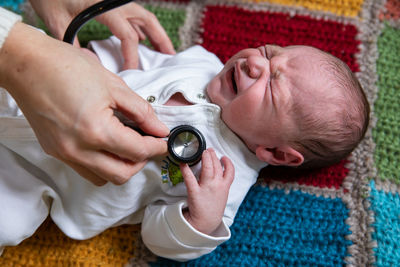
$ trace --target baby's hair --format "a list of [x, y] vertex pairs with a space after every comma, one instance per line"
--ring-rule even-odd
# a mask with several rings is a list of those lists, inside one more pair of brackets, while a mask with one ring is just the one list
[[[362, 87], [354, 74], [346, 64], [337, 58], [324, 52], [326, 60], [322, 61], [321, 71], [327, 74], [331, 81], [327, 83], [326, 94], [326, 98], [318, 103], [312, 103], [313, 107], [317, 107], [318, 112], [315, 115], [315, 108], [311, 109], [304, 106], [304, 103], [294, 103], [292, 113], [298, 129], [298, 133], [291, 142], [296, 149], [304, 155], [304, 163], [299, 167], [304, 168], [318, 168], [328, 166], [336, 163], [347, 157], [356, 147], [363, 138], [368, 127], [369, 119], [370, 107]], [[341, 97], [333, 96], [329, 92], [329, 90], [340, 90]], [[330, 112], [332, 116], [326, 116]]]

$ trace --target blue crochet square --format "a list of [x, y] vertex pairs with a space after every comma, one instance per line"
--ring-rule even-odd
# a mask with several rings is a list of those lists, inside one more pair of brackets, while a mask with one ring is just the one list
[[344, 257], [348, 256], [347, 247], [353, 243], [345, 238], [351, 233], [345, 221], [348, 216], [348, 210], [341, 199], [318, 197], [298, 191], [291, 191], [287, 194], [282, 190], [258, 186], [252, 188], [241, 207], [231, 228], [232, 236], [230, 240], [220, 246], [213, 252], [198, 259], [184, 263], [180, 263], [160, 258], [151, 266], [275, 266], [344, 266]]
[[387, 193], [376, 189], [374, 181], [371, 181], [371, 192], [369, 200], [371, 204], [370, 209], [374, 214], [375, 221], [371, 226], [375, 229], [372, 233], [372, 239], [377, 242], [377, 246], [374, 250], [376, 261], [375, 266], [379, 267], [388, 266], [399, 266], [400, 262], [400, 198], [399, 193]]

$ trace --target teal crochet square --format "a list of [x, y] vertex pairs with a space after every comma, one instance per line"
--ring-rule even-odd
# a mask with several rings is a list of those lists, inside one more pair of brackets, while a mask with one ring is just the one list
[[284, 190], [276, 189], [271, 189], [257, 185], [252, 188], [239, 210], [231, 229], [232, 235], [231, 239], [221, 245], [213, 252], [198, 259], [184, 263], [180, 263], [160, 258], [150, 266], [267, 266], [345, 266], [344, 258], [348, 256], [347, 249], [353, 243], [345, 238], [351, 233], [345, 221], [348, 217], [348, 210], [340, 198], [335, 199], [315, 196], [298, 191], [291, 191], [286, 194]]
[[399, 193], [388, 193], [376, 189], [374, 180], [371, 183], [371, 193], [369, 199], [371, 204], [370, 209], [374, 214], [375, 221], [371, 226], [375, 229], [372, 233], [372, 239], [377, 242], [377, 246], [374, 250], [376, 261], [376, 266], [379, 267], [399, 266], [400, 260], [400, 198]]
[[2, 0], [0, 6], [3, 7], [4, 7], [12, 11], [19, 13], [21, 13], [20, 4], [24, 3], [26, 1], [24, 0]]

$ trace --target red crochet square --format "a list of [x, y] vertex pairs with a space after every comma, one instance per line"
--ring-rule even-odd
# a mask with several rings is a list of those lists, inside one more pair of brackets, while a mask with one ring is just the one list
[[356, 26], [349, 24], [344, 24], [339, 22], [312, 18], [313, 17], [300, 15], [291, 16], [285, 13], [276, 13], [264, 11], [252, 11], [237, 7], [211, 6], [207, 6], [205, 10], [201, 27], [203, 28], [201, 36], [203, 46], [208, 50], [215, 53], [224, 63], [234, 54], [242, 49], [250, 47], [257, 47], [268, 43], [282, 46], [295, 45], [310, 45], [330, 53], [341, 59], [348, 64], [353, 72], [357, 72], [359, 67], [356, 61], [355, 54], [359, 52], [358, 46], [360, 42], [355, 38], [358, 32]]

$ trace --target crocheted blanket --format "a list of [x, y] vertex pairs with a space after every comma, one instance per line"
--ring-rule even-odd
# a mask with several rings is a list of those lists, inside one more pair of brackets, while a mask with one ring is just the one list
[[[156, 257], [145, 248], [140, 238], [140, 225], [118, 227], [108, 230], [91, 240], [77, 241], [66, 238], [50, 220], [46, 221], [36, 233], [18, 246], [6, 248], [0, 260], [0, 266], [138, 266], [364, 266], [400, 266], [400, 115], [400, 1], [396, 0], [289, 0], [207, 1], [185, 0], [176, 1], [155, 0], [140, 2], [156, 14], [171, 38], [177, 50], [182, 50], [194, 44], [200, 44], [217, 55], [223, 62], [240, 49], [270, 43], [281, 45], [305, 44], [314, 46], [331, 53], [345, 61], [356, 74], [366, 92], [372, 108], [370, 126], [365, 138], [349, 158], [334, 166], [310, 172], [282, 172], [270, 167], [261, 172], [259, 182], [251, 189], [239, 211], [232, 227], [232, 238], [210, 254], [186, 263], [179, 263]], [[108, 37], [111, 33], [100, 24], [91, 21], [78, 33], [82, 44], [91, 39]], [[35, 25], [41, 25], [35, 17], [30, 7], [22, 0], [2, 0], [0, 4], [23, 14], [26, 21]]]

